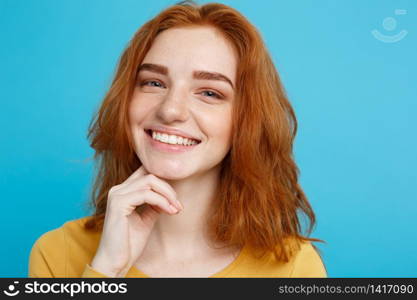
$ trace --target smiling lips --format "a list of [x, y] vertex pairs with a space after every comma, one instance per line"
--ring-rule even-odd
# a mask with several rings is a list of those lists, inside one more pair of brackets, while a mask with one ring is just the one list
[[151, 130], [146, 130], [147, 134], [151, 136], [152, 138], [153, 139], [163, 143], [174, 145], [191, 146], [200, 143], [200, 141], [194, 139], [188, 138], [182, 136], [171, 134], [169, 134], [162, 132]]

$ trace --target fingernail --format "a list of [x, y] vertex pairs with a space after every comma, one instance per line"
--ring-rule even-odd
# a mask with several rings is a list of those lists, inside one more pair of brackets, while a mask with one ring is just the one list
[[170, 204], [169, 206], [172, 213], [177, 213], [178, 211], [178, 209], [172, 205]]

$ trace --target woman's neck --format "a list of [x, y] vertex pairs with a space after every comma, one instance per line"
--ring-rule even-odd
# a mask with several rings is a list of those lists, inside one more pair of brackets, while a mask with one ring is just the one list
[[161, 213], [149, 237], [147, 245], [144, 250], [145, 254], [157, 255], [159, 258], [163, 257], [169, 260], [173, 258], [190, 258], [209, 252], [212, 244], [207, 235], [207, 229], [206, 222], [211, 210], [218, 183], [220, 167], [217, 167], [203, 174], [176, 181], [166, 180], [173, 188], [177, 194], [177, 199], [183, 204], [184, 208], [181, 212], [176, 215], [169, 215]]

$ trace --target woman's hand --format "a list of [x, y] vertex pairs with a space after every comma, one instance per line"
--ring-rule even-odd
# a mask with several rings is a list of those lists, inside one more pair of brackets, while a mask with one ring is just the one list
[[[150, 233], [160, 213], [164, 212], [170, 215], [175, 214], [182, 210], [182, 206], [177, 199], [175, 190], [166, 182], [147, 172], [143, 165], [122, 183], [111, 188], [108, 194], [107, 205], [102, 235], [98, 249], [90, 267], [110, 277], [124, 277], [135, 261], [139, 258], [143, 251]], [[146, 203], [148, 204], [140, 214], [136, 210], [137, 207]]]

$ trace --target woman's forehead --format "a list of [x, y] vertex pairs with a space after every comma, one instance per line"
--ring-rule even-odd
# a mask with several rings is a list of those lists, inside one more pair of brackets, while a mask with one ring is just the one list
[[142, 62], [161, 65], [166, 67], [170, 73], [186, 72], [190, 74], [197, 70], [204, 70], [224, 74], [234, 82], [235, 80], [237, 65], [237, 56], [231, 43], [227, 40], [214, 28], [208, 26], [188, 27], [174, 28], [164, 31], [158, 35]]

